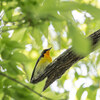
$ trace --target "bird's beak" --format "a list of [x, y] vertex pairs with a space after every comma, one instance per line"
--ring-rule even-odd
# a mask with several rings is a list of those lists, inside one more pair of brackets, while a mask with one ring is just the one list
[[47, 50], [51, 50], [52, 47], [51, 47]]

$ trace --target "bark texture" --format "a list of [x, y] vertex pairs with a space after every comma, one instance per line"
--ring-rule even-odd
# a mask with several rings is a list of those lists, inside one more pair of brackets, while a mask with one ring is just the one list
[[[43, 90], [44, 90], [54, 82], [55, 80], [60, 78], [65, 72], [67, 70], [75, 63], [79, 61], [81, 59], [85, 57], [86, 56], [83, 56], [79, 55], [74, 52], [73, 48], [70, 48], [68, 49], [60, 55], [51, 63], [47, 66], [44, 72], [39, 78], [35, 80], [36, 82], [37, 83], [41, 81], [45, 78], [47, 77], [47, 79]], [[92, 49], [90, 53], [94, 51], [96, 47], [99, 42], [100, 38], [100, 28], [99, 30], [95, 32], [86, 38], [89, 38], [91, 41], [91, 47]]]

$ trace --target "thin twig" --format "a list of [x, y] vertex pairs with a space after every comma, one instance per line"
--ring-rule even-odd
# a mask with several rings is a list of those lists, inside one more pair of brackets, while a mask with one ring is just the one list
[[24, 84], [13, 78], [1, 72], [0, 71], [0, 75], [5, 77], [21, 85], [25, 87], [26, 88], [39, 96], [44, 98], [48, 100], [52, 100], [52, 99], [42, 95], [32, 89], [28, 86]]

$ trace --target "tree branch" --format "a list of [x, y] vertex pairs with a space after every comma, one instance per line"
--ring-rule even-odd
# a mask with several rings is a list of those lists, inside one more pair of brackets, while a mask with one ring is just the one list
[[15, 79], [1, 72], [0, 71], [0, 75], [5, 77], [19, 84], [23, 86], [32, 92], [38, 95], [39, 96], [44, 98], [48, 100], [53, 100], [49, 98], [40, 94], [32, 89], [28, 86], [24, 84], [19, 81], [18, 81]]
[[[34, 83], [37, 83], [41, 81], [45, 78], [47, 77], [47, 80], [43, 90], [44, 90], [54, 82], [55, 80], [60, 78], [65, 72], [67, 70], [75, 63], [84, 58], [86, 56], [82, 56], [75, 53], [72, 47], [68, 49], [60, 55], [51, 63], [47, 66], [43, 74], [39, 77], [37, 78], [39, 79], [34, 80]], [[99, 30], [95, 32], [89, 36], [87, 38], [91, 40], [91, 48], [92, 48], [91, 52], [94, 51], [94, 50], [96, 47], [100, 39], [100, 30]]]

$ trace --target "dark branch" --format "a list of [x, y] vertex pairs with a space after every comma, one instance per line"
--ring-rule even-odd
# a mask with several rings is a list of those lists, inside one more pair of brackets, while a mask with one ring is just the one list
[[[63, 53], [57, 57], [54, 61], [47, 66], [43, 74], [39, 77], [37, 77], [39, 78], [35, 80], [35, 83], [37, 83], [41, 81], [45, 78], [47, 77], [47, 80], [45, 85], [44, 90], [54, 82], [55, 80], [60, 78], [65, 72], [67, 70], [75, 63], [79, 61], [81, 59], [85, 57], [86, 56], [83, 56], [76, 54], [72, 48], [67, 49], [64, 53]], [[94, 51], [94, 50], [98, 43], [100, 39], [100, 30], [99, 30], [95, 32], [88, 37], [87, 38], [91, 40], [91, 48], [92, 48], [91, 52]]]
[[19, 81], [18, 81], [15, 79], [1, 72], [0, 71], [0, 75], [5, 77], [19, 84], [23, 86], [32, 92], [38, 95], [39, 96], [44, 98], [48, 100], [53, 100], [40, 94], [32, 89], [28, 86], [24, 84]]

